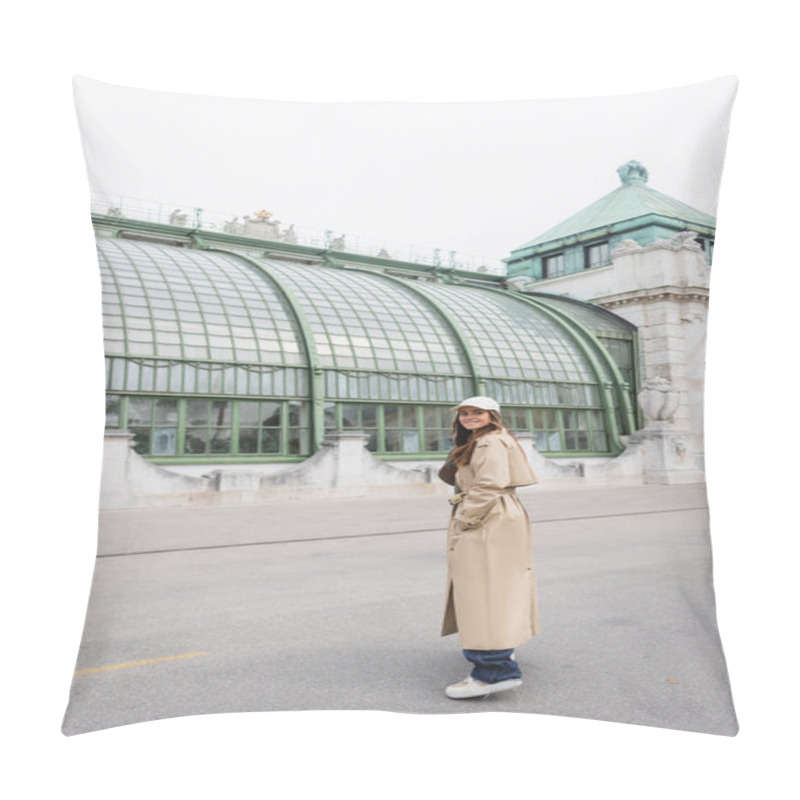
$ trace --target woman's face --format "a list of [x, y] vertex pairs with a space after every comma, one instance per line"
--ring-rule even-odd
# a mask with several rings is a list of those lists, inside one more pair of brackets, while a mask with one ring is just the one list
[[486, 426], [490, 423], [490, 415], [488, 411], [472, 407], [465, 407], [458, 410], [458, 418], [460, 423], [466, 430], [471, 431], [477, 430]]

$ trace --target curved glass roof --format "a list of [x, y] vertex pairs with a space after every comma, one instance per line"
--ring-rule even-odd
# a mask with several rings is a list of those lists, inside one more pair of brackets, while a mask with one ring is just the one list
[[583, 354], [570, 334], [525, 302], [513, 297], [474, 287], [424, 283], [419, 285], [419, 289], [441, 303], [455, 320], [468, 339], [477, 359], [480, 372], [486, 377], [509, 378], [575, 382], [597, 382], [597, 377], [588, 360]]
[[[587, 352], [602, 345], [559, 324], [531, 302], [511, 293], [473, 286], [398, 279], [363, 270], [294, 263], [274, 259], [253, 262], [232, 252], [209, 251], [128, 239], [100, 238], [97, 242], [103, 280], [107, 356], [175, 360], [305, 368], [309, 363], [303, 335], [313, 336], [317, 365], [333, 373], [381, 372], [399, 379], [420, 376], [417, 380], [482, 379], [499, 381], [598, 385], [598, 381], [612, 378], [602, 357], [593, 364]], [[631, 326], [613, 315], [579, 302], [535, 295], [533, 300], [564, 311], [599, 336], [606, 332], [630, 338]], [[265, 385], [249, 385], [246, 393], [265, 393]], [[415, 396], [407, 386], [399, 396], [397, 387], [391, 397]], [[340, 388], [337, 395], [351, 397], [353, 391]], [[238, 381], [229, 391], [241, 394]], [[417, 388], [418, 397], [434, 396]], [[298, 314], [306, 319], [302, 328]]]
[[417, 294], [395, 282], [376, 275], [321, 266], [289, 265], [275, 261], [266, 261], [268, 268], [280, 276], [301, 304], [312, 329], [320, 364], [333, 368], [362, 369], [403, 372], [421, 372], [469, 374], [469, 368], [458, 339], [440, 315]]
[[588, 303], [571, 299], [543, 293], [529, 293], [530, 297], [567, 314], [597, 335], [618, 334], [624, 334], [627, 338], [631, 338], [635, 329], [634, 325], [606, 310]]
[[97, 239], [98, 255], [102, 275], [106, 355], [124, 355], [305, 366], [306, 360], [299, 328], [293, 313], [280, 293], [257, 269], [233, 255], [120, 239]]
[[[525, 424], [547, 427], [548, 451], [617, 452], [621, 447], [616, 431], [632, 432], [634, 422], [622, 388], [634, 385], [634, 328], [610, 313], [585, 303], [539, 293], [527, 296], [485, 285], [439, 282], [389, 275], [361, 266], [290, 261], [251, 248], [240, 254], [220, 239], [213, 250], [149, 240], [138, 232], [119, 231], [130, 238], [98, 236], [97, 245], [103, 285], [107, 388], [119, 404], [120, 425], [134, 425], [143, 394], [155, 397], [148, 409], [170, 408], [179, 418], [176, 438], [162, 447], [168, 427], [151, 418], [152, 455], [206, 456], [218, 451], [190, 449], [213, 431], [229, 458], [315, 452], [331, 424], [361, 424], [374, 432], [388, 452], [431, 453], [444, 449], [448, 426], [442, 410], [464, 395], [487, 393], [527, 414]], [[265, 404], [289, 416], [255, 430], [247, 415]], [[577, 412], [583, 415], [584, 439], [571, 439]], [[214, 402], [231, 413], [229, 422], [209, 415]], [[206, 415], [207, 429], [187, 421], [198, 408]], [[373, 415], [360, 419], [355, 407]], [[401, 434], [409, 441], [395, 448]], [[580, 329], [565, 318], [582, 322]]]

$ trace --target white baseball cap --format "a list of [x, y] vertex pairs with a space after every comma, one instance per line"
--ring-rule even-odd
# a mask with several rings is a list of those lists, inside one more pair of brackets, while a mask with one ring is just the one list
[[449, 411], [455, 411], [461, 408], [468, 407], [472, 407], [484, 410], [500, 411], [500, 406], [498, 402], [492, 398], [484, 396], [477, 396], [468, 398], [456, 406], [450, 408]]

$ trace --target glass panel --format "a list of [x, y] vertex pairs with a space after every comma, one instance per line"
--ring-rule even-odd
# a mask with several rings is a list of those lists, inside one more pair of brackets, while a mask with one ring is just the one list
[[211, 432], [210, 445], [210, 453], [229, 453], [231, 450], [231, 432], [230, 428], [213, 428]]
[[229, 426], [231, 422], [231, 415], [232, 403], [229, 401], [211, 401], [211, 425], [216, 427]]
[[185, 454], [202, 454], [206, 452], [206, 445], [208, 436], [206, 428], [190, 428], [186, 430], [184, 450]]
[[533, 427], [538, 430], [547, 429], [553, 429], [558, 428], [556, 411], [550, 410], [537, 410], [539, 409], [533, 411]]
[[449, 428], [452, 424], [452, 413], [446, 409], [441, 407], [432, 407], [428, 406], [423, 408], [423, 424], [425, 428]]
[[308, 429], [303, 428], [289, 430], [289, 454], [294, 455], [304, 455], [310, 453], [310, 439]]
[[145, 455], [149, 454], [150, 450], [150, 429], [148, 428], [129, 427], [130, 432], [134, 434], [134, 446], [133, 448], [138, 454]]
[[200, 400], [188, 400], [186, 403], [186, 420], [188, 425], [206, 425], [208, 421], [208, 401]]
[[175, 455], [177, 447], [177, 428], [163, 428], [157, 427], [153, 429], [152, 440], [152, 455]]
[[105, 428], [119, 428], [120, 401], [120, 397], [117, 395], [106, 395], [106, 417]]
[[259, 417], [259, 407], [260, 405], [258, 401], [239, 401], [239, 419], [240, 425], [253, 425], [258, 423]]
[[162, 398], [156, 398], [155, 403], [154, 423], [158, 424], [171, 423], [177, 423], [178, 414], [177, 409], [177, 400]]
[[281, 416], [282, 407], [281, 403], [271, 402], [265, 402], [267, 401], [261, 403], [261, 407], [260, 416], [262, 425], [275, 427], [281, 425]]
[[384, 425], [388, 428], [394, 428], [398, 427], [402, 424], [400, 416], [402, 407], [394, 405], [384, 405]]
[[128, 426], [147, 425], [151, 422], [152, 408], [152, 398], [131, 397], [128, 401]]
[[[534, 409], [532, 413], [533, 426], [535, 435], [536, 448], [543, 452], [562, 451], [561, 436], [559, 429], [558, 416], [558, 411], [548, 409], [544, 410], [540, 409]], [[571, 412], [563, 412], [567, 414]]]
[[265, 429], [262, 431], [261, 442], [261, 453], [280, 453], [280, 431], [273, 429]]
[[309, 404], [296, 401], [289, 401], [288, 406], [288, 424], [293, 427], [302, 426], [308, 426], [309, 422]]
[[121, 359], [112, 359], [111, 362], [109, 387], [115, 389], [126, 389], [125, 378], [126, 362]]
[[149, 365], [140, 365], [140, 379], [139, 388], [143, 391], [152, 391], [154, 387], [153, 376], [153, 367]]
[[448, 452], [452, 447], [452, 439], [450, 433], [442, 430], [438, 431], [432, 430], [426, 430], [425, 435], [425, 452]]
[[526, 410], [522, 409], [507, 409], [509, 408], [503, 410], [502, 416], [504, 421], [509, 428], [516, 431], [524, 431], [528, 429], [527, 414]]
[[325, 403], [324, 408], [324, 423], [326, 431], [336, 430], [337, 426], [336, 419], [336, 404], [332, 403]]
[[561, 450], [560, 435], [558, 431], [546, 431], [536, 430], [535, 435], [536, 449], [542, 452], [556, 452]]
[[385, 451], [390, 452], [415, 453], [420, 451], [419, 446], [419, 435], [417, 430], [386, 430], [385, 435]]
[[358, 407], [350, 404], [341, 404], [342, 426], [344, 428], [358, 428], [360, 417]]
[[258, 428], [240, 428], [239, 432], [238, 449], [240, 453], [258, 453], [259, 432]]
[[196, 377], [197, 393], [207, 393], [209, 390], [209, 373], [207, 369], [203, 367], [198, 367], [196, 373]]
[[168, 368], [170, 376], [169, 381], [170, 391], [175, 392], [179, 392], [183, 390], [182, 382], [183, 364], [174, 364]]
[[415, 453], [420, 452], [419, 432], [416, 430], [401, 430], [402, 453]]

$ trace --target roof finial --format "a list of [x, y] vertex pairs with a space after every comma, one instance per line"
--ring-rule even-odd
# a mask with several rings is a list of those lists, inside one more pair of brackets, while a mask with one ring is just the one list
[[634, 184], [646, 184], [649, 176], [648, 170], [638, 161], [632, 160], [617, 168], [618, 173], [621, 181], [624, 186], [628, 186]]

